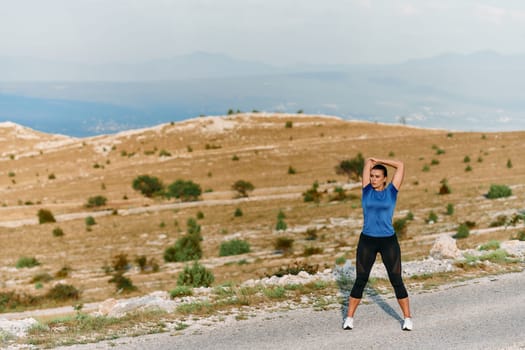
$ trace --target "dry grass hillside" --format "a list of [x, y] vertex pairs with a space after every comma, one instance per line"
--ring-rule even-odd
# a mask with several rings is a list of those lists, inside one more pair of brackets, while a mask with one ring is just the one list
[[[111, 135], [79, 139], [40, 133], [11, 123], [0, 124], [0, 237], [2, 244], [0, 259], [0, 291], [17, 291], [37, 295], [45, 293], [58, 280], [81, 289], [82, 302], [101, 300], [117, 295], [104, 270], [117, 254], [126, 254], [131, 262], [140, 255], [155, 259], [160, 265], [159, 272], [141, 273], [136, 267], [125, 273], [138, 289], [130, 295], [173, 289], [184, 263], [164, 263], [163, 251], [185, 233], [187, 219], [203, 215], [198, 221], [202, 230], [203, 264], [212, 270], [218, 283], [261, 277], [295, 261], [303, 261], [332, 267], [337, 257], [353, 258], [361, 223], [360, 186], [333, 171], [340, 161], [355, 157], [360, 151], [364, 157], [396, 158], [406, 162], [407, 173], [398, 201], [396, 219], [412, 212], [414, 217], [401, 244], [405, 260], [425, 258], [436, 234], [455, 231], [460, 223], [471, 221], [476, 229], [489, 228], [501, 214], [509, 217], [523, 209], [525, 174], [525, 132], [485, 133], [421, 129], [404, 126], [345, 121], [335, 117], [307, 115], [241, 114], [223, 117], [206, 117]], [[201, 186], [204, 192], [199, 201], [182, 203], [176, 200], [148, 199], [132, 189], [132, 179], [143, 174], [159, 177], [166, 185], [178, 179], [191, 180]], [[522, 228], [500, 227], [486, 233], [474, 234], [458, 243], [462, 248], [475, 246], [492, 239], [508, 239]], [[233, 238], [245, 239], [251, 245], [251, 253], [219, 258], [219, 244]], [[491, 184], [503, 184], [512, 188], [512, 197], [493, 200], [485, 198]], [[237, 198], [230, 186], [241, 178], [256, 186], [247, 198]], [[305, 202], [302, 195], [317, 180], [324, 195], [319, 203]], [[287, 254], [276, 252], [275, 242], [280, 236], [293, 239], [293, 251]], [[38, 209], [48, 209], [56, 216], [57, 223], [37, 224]], [[87, 198], [98, 195], [108, 198], [104, 208], [86, 209]], [[32, 268], [15, 268], [19, 257], [34, 257], [42, 264]], [[336, 186], [342, 186], [350, 196], [345, 200], [332, 200]], [[285, 214], [286, 231], [275, 231], [279, 210]], [[453, 193], [445, 195], [438, 194], [442, 179], [446, 179]], [[61, 279], [54, 275], [65, 266], [71, 269], [70, 275]], [[35, 283], [34, 276], [47, 274], [54, 278], [50, 281]], [[88, 228], [85, 223], [86, 216], [94, 216], [97, 224]], [[432, 210], [439, 218], [434, 224], [425, 222]], [[449, 203], [455, 207], [453, 215], [444, 214]], [[65, 234], [57, 238], [52, 232], [58, 226]], [[233, 215], [237, 208], [242, 210], [243, 216]], [[288, 173], [291, 166], [296, 174]]]

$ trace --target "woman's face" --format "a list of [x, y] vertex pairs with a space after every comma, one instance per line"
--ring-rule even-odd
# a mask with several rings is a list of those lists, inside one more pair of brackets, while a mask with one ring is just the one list
[[372, 169], [370, 173], [370, 180], [372, 187], [376, 190], [383, 190], [384, 188], [385, 183], [386, 179], [382, 170], [378, 169]]

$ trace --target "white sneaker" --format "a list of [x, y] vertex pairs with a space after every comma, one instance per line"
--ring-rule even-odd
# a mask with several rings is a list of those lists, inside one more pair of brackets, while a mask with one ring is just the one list
[[404, 322], [402, 328], [402, 330], [411, 331], [413, 328], [413, 323], [410, 317], [406, 318], [405, 317]]
[[346, 317], [344, 321], [343, 328], [345, 330], [349, 330], [353, 329], [353, 317]]

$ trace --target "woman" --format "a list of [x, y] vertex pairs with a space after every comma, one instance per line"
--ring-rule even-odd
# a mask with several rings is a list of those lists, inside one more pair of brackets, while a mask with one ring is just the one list
[[[365, 161], [362, 178], [362, 204], [364, 219], [364, 225], [359, 240], [356, 256], [356, 279], [350, 295], [347, 315], [343, 324], [343, 329], [352, 329], [354, 314], [362, 298], [363, 291], [367, 282], [378, 252], [380, 253], [399, 304], [404, 315], [403, 330], [412, 330], [413, 326], [411, 318], [408, 295], [401, 276], [401, 258], [400, 247], [392, 225], [392, 220], [398, 193], [404, 178], [404, 165], [401, 161], [370, 158]], [[391, 182], [387, 185], [387, 170], [385, 166], [392, 166], [396, 170]]]

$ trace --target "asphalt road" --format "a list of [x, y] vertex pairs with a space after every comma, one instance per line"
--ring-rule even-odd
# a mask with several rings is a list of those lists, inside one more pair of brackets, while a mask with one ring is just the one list
[[342, 330], [342, 310], [315, 311], [311, 309], [296, 310], [255, 317], [242, 321], [237, 321], [232, 325], [220, 324], [194, 332], [188, 329], [182, 335], [176, 332], [121, 339], [89, 345], [79, 345], [62, 349], [194, 349], [202, 350], [216, 349], [295, 349], [299, 350], [314, 349], [525, 349], [525, 272], [483, 278], [444, 287], [436, 291], [411, 295], [414, 325], [413, 332], [401, 331], [401, 318], [396, 299], [386, 299], [382, 296], [368, 297], [369, 303], [361, 305], [356, 313], [353, 330]]

